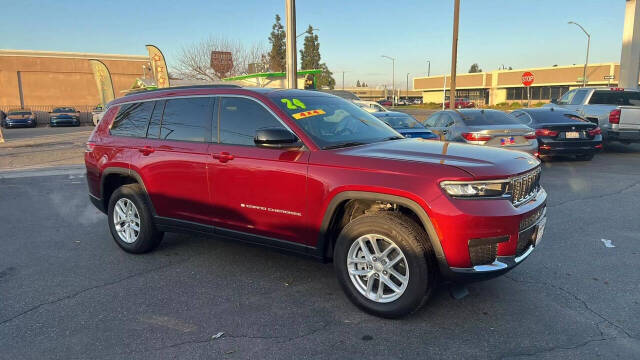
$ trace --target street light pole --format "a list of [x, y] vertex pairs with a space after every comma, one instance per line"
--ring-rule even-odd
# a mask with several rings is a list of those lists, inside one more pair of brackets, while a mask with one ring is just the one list
[[428, 66], [427, 69], [427, 77], [431, 76], [430, 75], [430, 60], [428, 60], [426, 61]]
[[386, 58], [392, 60], [392, 107], [395, 107], [395, 58], [389, 57], [391, 56], [382, 55], [383, 58]]
[[297, 65], [296, 42], [296, 23], [295, 0], [286, 0], [286, 7], [285, 11], [286, 15], [286, 70], [287, 88], [292, 89], [297, 89]]
[[345, 88], [345, 80], [344, 80], [345, 78], [344, 73], [345, 75], [345, 71], [342, 71], [342, 90], [346, 89]]
[[585, 87], [587, 82], [586, 74], [589, 56], [590, 42], [590, 34], [579, 24], [573, 21], [569, 21], [568, 24], [573, 24], [577, 26], [584, 32], [587, 37], [587, 43], [586, 58], [583, 71], [583, 77], [582, 86]]
[[455, 0], [454, 7], [453, 35], [452, 48], [452, 63], [451, 67], [450, 90], [450, 102], [449, 106], [451, 110], [455, 109], [456, 87], [456, 74], [457, 52], [458, 34], [459, 14], [460, 0]]
[[408, 78], [410, 73], [407, 73], [406, 82], [406, 99], [408, 103], [409, 97], [409, 85]]

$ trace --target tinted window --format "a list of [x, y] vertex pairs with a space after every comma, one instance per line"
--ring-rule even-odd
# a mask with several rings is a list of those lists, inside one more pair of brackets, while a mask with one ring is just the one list
[[418, 128], [422, 129], [425, 127], [412, 117], [408, 115], [404, 116], [388, 116], [380, 117], [380, 119], [390, 126], [395, 129], [405, 129]]
[[250, 99], [238, 97], [229, 97], [227, 98], [222, 98], [220, 105], [220, 142], [225, 144], [248, 145], [253, 146], [256, 130], [267, 128], [285, 128], [266, 108], [256, 101]]
[[532, 111], [529, 113], [536, 123], [544, 124], [559, 123], [566, 123], [576, 121], [584, 122], [586, 121], [576, 114], [559, 111], [555, 110], [556, 111]]
[[430, 127], [434, 127], [438, 120], [440, 116], [440, 113], [437, 113], [432, 115], [424, 122], [425, 126]]
[[532, 120], [530, 116], [525, 112], [519, 111], [515, 111], [510, 114], [513, 116], [519, 121], [524, 124], [530, 124]]
[[460, 114], [464, 123], [468, 126], [489, 125], [506, 125], [519, 124], [521, 123], [512, 116], [500, 111], [475, 111], [473, 112], [466, 112]]
[[156, 101], [149, 125], [147, 133], [147, 137], [150, 138], [158, 139], [160, 135], [161, 123], [165, 102], [164, 99], [163, 101]]
[[147, 129], [148, 122], [155, 103], [151, 101], [137, 103], [127, 104], [121, 106], [117, 115], [111, 127], [110, 131], [111, 135], [137, 137], [145, 137]]
[[576, 92], [575, 90], [572, 90], [563, 95], [558, 101], [557, 104], [562, 105], [570, 104], [572, 99]]
[[200, 142], [208, 141], [210, 138], [210, 132], [212, 116], [212, 111], [213, 97], [192, 97], [194, 98], [167, 99], [162, 119], [161, 134], [161, 139]]
[[77, 111], [73, 108], [56, 108], [51, 112], [56, 113], [62, 113], [75, 112]]
[[453, 125], [454, 121], [452, 117], [448, 114], [444, 113], [441, 115], [436, 123], [436, 127], [448, 127], [452, 125]]
[[570, 103], [572, 105], [581, 105], [584, 100], [588, 92], [588, 90], [578, 90], [572, 99]]
[[387, 140], [393, 138], [402, 138], [399, 134], [374, 116], [346, 100], [332, 96], [305, 95], [297, 96], [285, 96], [273, 94], [271, 99], [277, 105], [310, 136], [317, 145], [323, 148], [345, 146], [356, 143], [368, 143]]
[[596, 104], [619, 105], [627, 105], [640, 106], [640, 92], [634, 91], [595, 91], [590, 99], [589, 104]]

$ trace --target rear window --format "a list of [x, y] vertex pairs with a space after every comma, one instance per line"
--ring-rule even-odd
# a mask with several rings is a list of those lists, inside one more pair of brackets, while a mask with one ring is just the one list
[[111, 126], [110, 133], [117, 136], [138, 137], [145, 137], [148, 123], [152, 111], [154, 106], [154, 101], [145, 102], [135, 103], [122, 105]]
[[425, 127], [413, 118], [409, 116], [385, 116], [379, 118], [394, 129], [411, 129], [413, 128], [422, 129]]
[[31, 112], [29, 111], [17, 111], [13, 112], [10, 112], [9, 111], [8, 116], [15, 115], [31, 115]]
[[567, 113], [556, 111], [536, 111], [529, 113], [530, 115], [536, 123], [542, 123], [546, 124], [555, 123], [565, 123], [574, 121], [583, 122], [587, 121], [575, 114]]
[[57, 108], [52, 111], [54, 113], [62, 113], [75, 112], [77, 111], [73, 108]]
[[640, 106], [640, 92], [636, 91], [610, 91], [595, 91], [589, 100], [589, 104], [619, 105], [625, 105]]
[[462, 119], [467, 126], [490, 125], [505, 125], [520, 124], [520, 122], [510, 115], [499, 111], [478, 111], [474, 112], [459, 112]]

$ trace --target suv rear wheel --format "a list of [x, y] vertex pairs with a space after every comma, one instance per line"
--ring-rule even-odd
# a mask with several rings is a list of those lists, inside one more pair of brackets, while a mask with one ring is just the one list
[[435, 285], [436, 268], [434, 255], [424, 230], [409, 218], [399, 213], [391, 212], [379, 212], [361, 216], [346, 225], [338, 237], [335, 248], [333, 261], [340, 284], [352, 302], [367, 312], [384, 317], [399, 317], [416, 311], [425, 303]]
[[138, 254], [148, 252], [152, 250], [162, 241], [163, 233], [156, 230], [152, 219], [151, 208], [141, 186], [137, 184], [128, 184], [120, 187], [114, 191], [109, 201], [108, 210], [108, 218], [110, 230], [115, 242], [125, 251]]

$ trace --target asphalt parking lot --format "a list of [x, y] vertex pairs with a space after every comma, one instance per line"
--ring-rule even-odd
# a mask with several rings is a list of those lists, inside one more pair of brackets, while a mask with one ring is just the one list
[[224, 240], [169, 233], [157, 251], [140, 257], [122, 252], [111, 238], [105, 217], [89, 204], [82, 166], [52, 171], [0, 172], [0, 359], [56, 359], [275, 358], [291, 359], [400, 358], [556, 359], [633, 358], [640, 357], [640, 246], [640, 147], [613, 146], [590, 162], [559, 160], [544, 164], [543, 184], [549, 193], [547, 230], [541, 246], [524, 263], [502, 278], [468, 285], [469, 295], [457, 301], [443, 285], [423, 310], [402, 320], [384, 320], [360, 312], [342, 295], [331, 264], [321, 264], [308, 259]]

